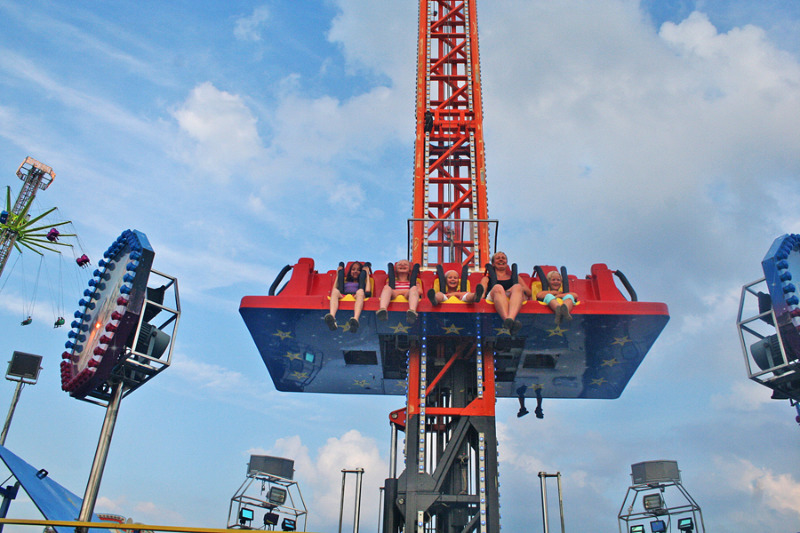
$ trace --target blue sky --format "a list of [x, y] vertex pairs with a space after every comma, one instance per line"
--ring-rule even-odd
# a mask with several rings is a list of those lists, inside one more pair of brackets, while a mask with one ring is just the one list
[[[405, 255], [406, 219], [411, 215], [416, 17], [415, 2], [357, 1], [62, 3], [6, 0], [0, 8], [0, 184], [20, 191], [14, 170], [29, 155], [55, 168], [56, 181], [37, 197], [40, 210], [58, 205], [60, 218], [72, 220], [83, 251], [95, 259], [128, 227], [146, 233], [156, 252], [154, 268], [178, 277], [183, 311], [173, 367], [123, 401], [97, 508], [148, 523], [222, 527], [251, 452], [292, 457], [311, 513], [309, 530], [335, 530], [342, 467], [366, 468], [362, 527], [377, 523], [377, 488], [388, 473], [388, 412], [402, 406], [402, 399], [283, 394], [276, 392], [237, 311], [241, 296], [264, 294], [279, 270], [301, 257], [313, 257], [320, 271], [356, 256], [380, 265]], [[516, 401], [503, 399], [497, 406], [503, 529], [522, 532], [541, 523], [538, 471], [562, 472], [567, 528], [594, 523], [597, 530], [614, 531], [633, 462], [677, 459], [686, 487], [702, 507], [708, 529], [728, 533], [796, 530], [800, 522], [800, 456], [794, 410], [746, 378], [735, 325], [740, 286], [761, 277], [760, 261], [777, 235], [800, 232], [796, 210], [800, 169], [800, 13], [795, 1], [539, 1], [505, 0], [479, 5], [490, 217], [500, 219], [499, 247], [525, 270], [536, 264], [561, 264], [580, 277], [600, 261], [625, 272], [642, 300], [666, 302], [673, 318], [618, 401], [547, 401], [544, 420], [516, 419]], [[24, 389], [6, 445], [75, 492], [82, 495], [103, 417], [102, 408], [74, 400], [60, 390], [58, 365], [67, 330], [51, 327], [63, 291], [68, 315], [77, 307], [87, 276], [50, 257], [44, 267], [48, 280], [63, 279], [61, 292], [41, 281], [31, 326], [20, 327], [38, 261], [28, 257], [0, 281], [0, 351], [42, 353], [44, 369], [38, 385]], [[23, 496], [12, 504], [11, 516], [38, 516]], [[11, 402], [12, 382], [0, 388], [0, 406]]]

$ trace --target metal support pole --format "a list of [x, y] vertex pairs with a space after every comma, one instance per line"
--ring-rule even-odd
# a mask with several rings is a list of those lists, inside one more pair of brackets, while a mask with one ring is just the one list
[[18, 402], [21, 390], [24, 384], [22, 381], [18, 381], [15, 390], [9, 410], [2, 432], [0, 435], [0, 445], [4, 446], [11, 421], [13, 417], [15, 410], [16, 406]]
[[359, 533], [360, 511], [361, 503], [362, 483], [362, 479], [364, 471], [362, 467], [356, 470], [357, 477], [356, 484], [356, 498], [354, 516], [354, 522], [353, 533]]
[[391, 441], [390, 458], [390, 467], [389, 478], [397, 478], [397, 453], [398, 431], [397, 425], [392, 423], [391, 425], [392, 429]]
[[382, 514], [384, 494], [385, 487], [379, 487], [379, 495], [378, 516], [378, 526], [376, 531], [380, 532], [382, 527]]
[[542, 504], [543, 517], [544, 533], [549, 533], [547, 500], [546, 485], [546, 477], [556, 477], [557, 481], [559, 505], [561, 524], [561, 533], [565, 533], [565, 527], [562, 492], [561, 481], [561, 476], [560, 472], [553, 474], [548, 474], [544, 472], [539, 472], [538, 475], [540, 479]]
[[364, 472], [364, 468], [358, 468], [354, 470], [342, 469], [342, 487], [340, 504], [339, 525], [339, 533], [342, 531], [342, 520], [343, 514], [346, 477], [347, 473], [355, 473], [357, 478], [356, 481], [356, 488], [353, 532], [358, 533], [359, 529], [360, 514], [361, 492], [362, 477]]
[[557, 482], [558, 490], [559, 504], [561, 523], [561, 533], [565, 533], [564, 511], [563, 506], [563, 502], [561, 482], [561, 475], [559, 471], [557, 474]]
[[[3, 498], [2, 504], [0, 504], [0, 518], [6, 518], [11, 501], [16, 498], [21, 483], [17, 480], [14, 485], [10, 485], [4, 488], [0, 488], [0, 494]], [[3, 524], [0, 524], [0, 533], [3, 531]]]
[[[123, 389], [122, 383], [118, 382], [114, 386], [112, 396], [108, 405], [97, 448], [79, 515], [78, 521], [89, 522], [91, 520], [110, 445], [122, 397]], [[76, 533], [86, 533], [86, 528], [76, 528]]]
[[548, 520], [547, 498], [546, 487], [546, 480], [547, 474], [544, 472], [539, 472], [538, 475], [540, 479], [541, 495], [542, 506], [543, 520], [543, 529], [544, 533], [549, 533]]
[[346, 477], [346, 470], [342, 470], [342, 481], [340, 501], [339, 525], [338, 529], [338, 533], [342, 533], [342, 524], [344, 504], [345, 489]]

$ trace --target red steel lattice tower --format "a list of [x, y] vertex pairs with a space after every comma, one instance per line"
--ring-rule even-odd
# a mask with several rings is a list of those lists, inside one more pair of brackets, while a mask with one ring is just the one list
[[482, 100], [479, 59], [476, 0], [421, 0], [419, 19], [413, 217], [411, 223], [411, 261], [425, 266], [446, 262], [457, 262], [476, 270], [489, 261], [490, 246], [484, 153]]

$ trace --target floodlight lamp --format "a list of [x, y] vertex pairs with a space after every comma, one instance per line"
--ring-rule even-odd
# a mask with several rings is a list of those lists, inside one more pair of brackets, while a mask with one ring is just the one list
[[644, 525], [640, 524], [638, 525], [634, 525], [630, 527], [629, 532], [630, 533], [645, 533], [644, 529]]
[[254, 516], [254, 510], [247, 508], [241, 508], [239, 512], [239, 521], [240, 525], [245, 525], [253, 520]]
[[39, 373], [41, 369], [40, 365], [42, 360], [42, 356], [16, 351], [14, 351], [6, 373], [6, 379], [13, 381], [21, 381], [27, 384], [34, 384], [37, 382]]
[[678, 529], [683, 532], [688, 533], [692, 533], [694, 526], [692, 518], [681, 518], [678, 522]]
[[284, 531], [296, 531], [296, 522], [294, 519], [284, 518], [282, 522], [281, 526]]
[[273, 526], [278, 524], [279, 515], [276, 513], [271, 512], [267, 512], [264, 516], [264, 525], [267, 526]]
[[666, 533], [667, 529], [666, 528], [666, 524], [664, 520], [656, 520], [650, 522], [651, 532], [654, 533]]
[[267, 497], [269, 503], [276, 505], [282, 505], [286, 502], [287, 491], [282, 488], [273, 486], [269, 489]]
[[663, 508], [663, 501], [662, 497], [660, 493], [653, 493], [643, 497], [643, 506], [646, 511], [654, 511], [659, 510]]

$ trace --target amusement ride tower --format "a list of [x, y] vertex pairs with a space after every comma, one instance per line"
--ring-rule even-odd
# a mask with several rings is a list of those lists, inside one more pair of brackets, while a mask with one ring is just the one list
[[17, 170], [16, 174], [23, 182], [22, 188], [12, 208], [10, 188], [7, 192], [5, 206], [0, 213], [0, 276], [15, 246], [21, 252], [20, 244], [36, 253], [42, 255], [39, 249], [53, 251], [58, 251], [50, 246], [72, 246], [57, 241], [52, 235], [64, 237], [74, 237], [74, 234], [60, 234], [52, 228], [49, 234], [43, 230], [70, 223], [70, 221], [46, 224], [35, 227], [38, 222], [55, 210], [55, 207], [31, 219], [30, 210], [38, 190], [46, 190], [56, 176], [52, 168], [28, 156]]
[[413, 218], [411, 222], [411, 262], [428, 266], [446, 262], [456, 262], [478, 271], [489, 259], [490, 244], [484, 154], [482, 102], [479, 59], [476, 2], [434, 1], [421, 0], [420, 4], [417, 70], [416, 121]]
[[[561, 268], [565, 289], [580, 295], [569, 324], [555, 324], [551, 309], [535, 301], [526, 302], [517, 318], [522, 327], [513, 333], [504, 325], [491, 302], [466, 303], [452, 299], [435, 306], [424, 299], [418, 304], [419, 319], [407, 320], [407, 301], [400, 296], [388, 306], [388, 321], [377, 320], [379, 290], [393, 281], [392, 268], [373, 272], [358, 329], [354, 332], [346, 326], [330, 333], [323, 319], [337, 271], [316, 272], [313, 259], [303, 258], [282, 270], [265, 296], [243, 296], [239, 310], [278, 391], [350, 394], [406, 395], [406, 406], [391, 413], [392, 441], [389, 479], [385, 481], [383, 533], [498, 532], [500, 528], [498, 466], [495, 413], [496, 398], [570, 398], [617, 399], [669, 318], [666, 304], [641, 302], [623, 274], [597, 263], [583, 280]], [[409, 260], [420, 267], [418, 281], [424, 291], [443, 285], [441, 271], [458, 270], [465, 286], [476, 287], [483, 275], [482, 266], [490, 262], [496, 222], [488, 219], [476, 8], [476, 0], [419, 0], [419, 18], [413, 218], [409, 219]], [[535, 293], [547, 284], [546, 273], [558, 268], [542, 264], [518, 275]], [[398, 475], [398, 434], [404, 432], [405, 469]], [[341, 298], [340, 311], [354, 309], [353, 296]], [[615, 284], [615, 274], [628, 292], [627, 298]], [[281, 286], [284, 276], [291, 271], [291, 278]]]

